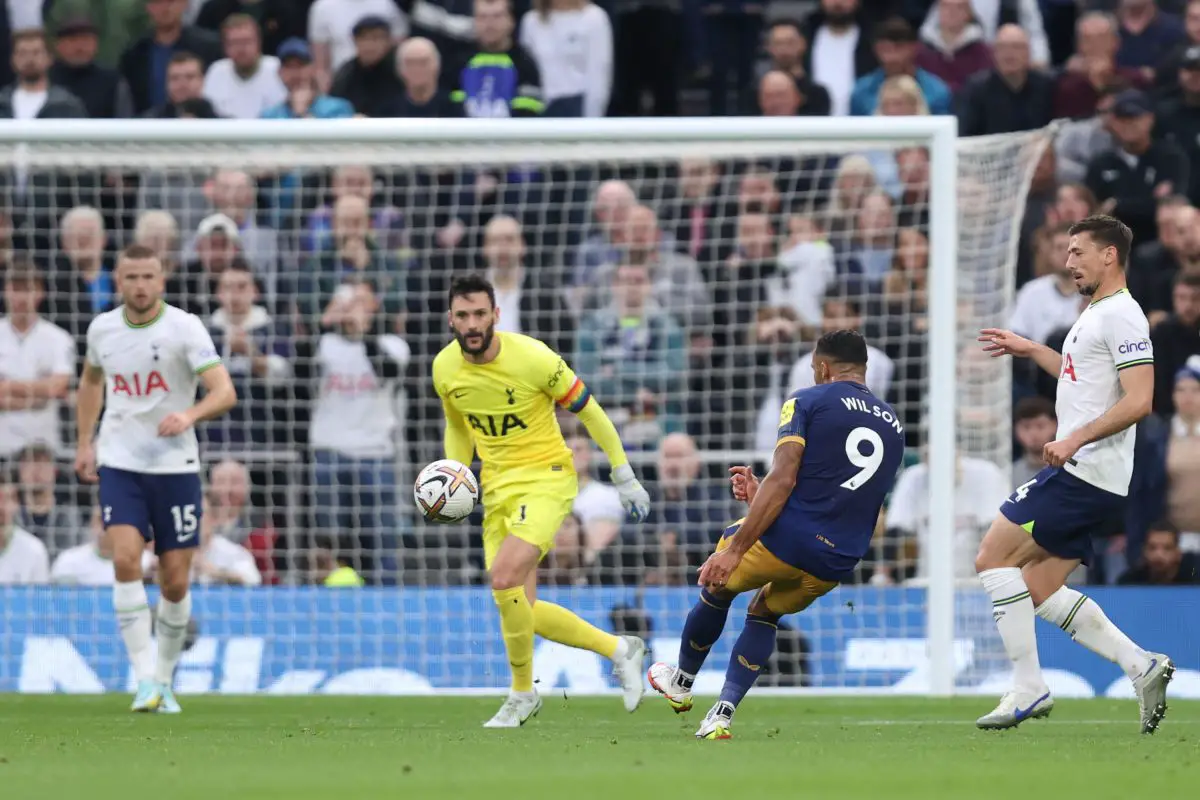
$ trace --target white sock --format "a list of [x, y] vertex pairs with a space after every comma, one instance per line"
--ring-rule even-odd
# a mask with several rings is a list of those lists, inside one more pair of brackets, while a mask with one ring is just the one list
[[1036, 643], [1034, 607], [1030, 595], [1019, 568], [998, 568], [979, 572], [979, 577], [993, 604], [993, 616], [1007, 653], [1013, 665], [1014, 688], [1041, 693], [1045, 689], [1045, 682], [1041, 672]]
[[173, 676], [182, 652], [187, 633], [187, 629], [191, 611], [191, 597], [189, 592], [177, 603], [162, 598], [159, 603], [157, 625], [158, 655], [155, 680], [168, 686], [173, 684]]
[[152, 620], [145, 588], [141, 581], [116, 582], [113, 587], [113, 604], [122, 637], [137, 680], [149, 680], [152, 676], [150, 651]]
[[615, 661], [623, 659], [629, 654], [629, 645], [626, 639], [623, 637], [618, 636], [618, 642], [611, 660]]
[[1093, 652], [1119, 665], [1130, 679], [1140, 676], [1148, 669], [1151, 657], [1133, 642], [1109, 620], [1100, 607], [1090, 598], [1071, 588], [1063, 586], [1036, 608], [1038, 615], [1069, 633], [1074, 640]]

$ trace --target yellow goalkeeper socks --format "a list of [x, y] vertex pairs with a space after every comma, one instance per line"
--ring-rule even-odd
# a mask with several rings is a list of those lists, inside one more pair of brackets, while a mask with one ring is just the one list
[[492, 591], [500, 616], [501, 628], [512, 673], [512, 692], [530, 692], [533, 688], [533, 666], [534, 614], [526, 596], [524, 586]]
[[550, 640], [573, 647], [588, 650], [610, 659], [614, 658], [621, 641], [617, 636], [598, 629], [572, 612], [558, 605], [538, 599], [533, 608], [533, 618], [537, 635]]

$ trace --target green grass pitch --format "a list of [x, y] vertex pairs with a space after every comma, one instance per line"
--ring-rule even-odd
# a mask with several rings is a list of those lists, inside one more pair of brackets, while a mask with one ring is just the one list
[[391, 797], [457, 800], [559, 800], [763, 796], [879, 800], [948, 798], [976, 800], [1178, 798], [1194, 797], [1200, 784], [1200, 703], [1176, 701], [1157, 736], [1138, 735], [1135, 704], [1115, 701], [1060, 701], [1051, 719], [1027, 723], [1014, 732], [982, 733], [972, 723], [993, 698], [943, 700], [749, 697], [738, 712], [732, 741], [700, 742], [691, 737], [707, 705], [678, 717], [652, 696], [636, 715], [626, 715], [615, 698], [566, 699], [548, 694], [542, 714], [521, 730], [486, 731], [478, 727], [497, 707], [496, 698], [183, 698], [185, 713], [178, 717], [129, 714], [126, 697], [0, 696], [0, 796], [8, 800], [169, 798], [173, 800], [350, 800]]

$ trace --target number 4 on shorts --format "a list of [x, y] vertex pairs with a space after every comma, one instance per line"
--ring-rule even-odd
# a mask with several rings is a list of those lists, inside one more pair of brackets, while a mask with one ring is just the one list
[[1034, 478], [1017, 487], [1014, 493], [1016, 499], [1010, 498], [1005, 502], [1018, 502], [1024, 499], [1029, 493], [1029, 488], [1037, 483], [1037, 479]]

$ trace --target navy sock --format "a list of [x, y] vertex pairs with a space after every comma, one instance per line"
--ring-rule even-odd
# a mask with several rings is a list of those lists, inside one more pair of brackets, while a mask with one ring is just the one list
[[[678, 667], [687, 676], [695, 676], [702, 666], [712, 646], [719, 638], [723, 630], [731, 604], [731, 600], [715, 597], [706, 590], [702, 590], [698, 601], [688, 615], [681, 637]], [[691, 678], [680, 676], [681, 684], [690, 684]], [[690, 685], [683, 687], [690, 689]]]
[[720, 697], [721, 701], [730, 703], [736, 707], [753, 685], [775, 649], [778, 616], [761, 616], [748, 613], [745, 626], [734, 646]]

